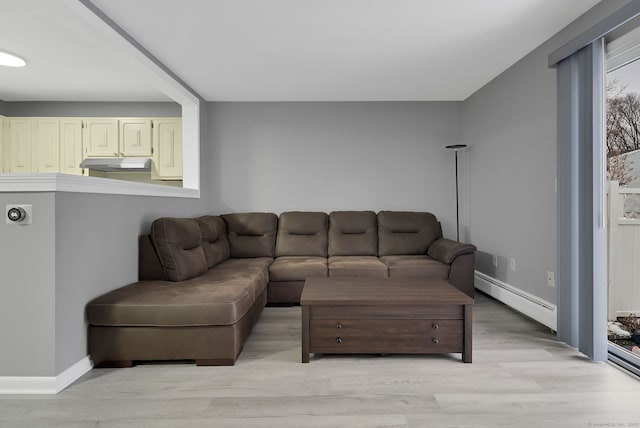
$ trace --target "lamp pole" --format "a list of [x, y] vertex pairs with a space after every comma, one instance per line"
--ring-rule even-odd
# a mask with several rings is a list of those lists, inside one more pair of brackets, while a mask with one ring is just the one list
[[459, 195], [458, 172], [458, 151], [467, 147], [467, 145], [463, 144], [459, 144], [455, 145], [449, 145], [444, 148], [454, 150], [455, 154], [455, 166], [456, 188], [456, 219], [457, 231], [456, 240], [458, 241], [460, 240], [459, 233]]

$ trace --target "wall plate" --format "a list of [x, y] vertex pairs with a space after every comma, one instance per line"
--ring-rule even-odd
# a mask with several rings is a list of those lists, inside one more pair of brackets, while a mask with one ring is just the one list
[[547, 283], [548, 287], [555, 287], [555, 273], [550, 271], [548, 271], [546, 272], [547, 276]]

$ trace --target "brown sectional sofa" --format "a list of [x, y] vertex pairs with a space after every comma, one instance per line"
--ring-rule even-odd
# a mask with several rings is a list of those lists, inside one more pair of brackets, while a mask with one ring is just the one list
[[266, 304], [295, 304], [299, 302], [305, 279], [311, 277], [397, 277], [406, 276], [444, 279], [473, 297], [474, 246], [443, 239], [440, 224], [432, 214], [424, 212], [370, 211], [339, 211], [328, 214], [321, 212], [286, 212], [277, 216], [271, 213], [240, 213], [196, 218], [161, 218], [152, 223], [149, 236], [140, 236], [139, 281], [98, 297], [87, 304], [89, 354], [96, 366], [128, 366], [139, 360], [195, 360], [198, 365], [232, 365]]

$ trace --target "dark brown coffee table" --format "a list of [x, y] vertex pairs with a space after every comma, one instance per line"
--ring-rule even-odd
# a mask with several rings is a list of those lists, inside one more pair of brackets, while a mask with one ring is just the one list
[[309, 363], [309, 353], [328, 354], [377, 353], [382, 354], [407, 354], [462, 353], [462, 362], [472, 363], [472, 308], [474, 299], [443, 280], [434, 279], [386, 278], [308, 278], [305, 283], [300, 301], [302, 308], [302, 363]]

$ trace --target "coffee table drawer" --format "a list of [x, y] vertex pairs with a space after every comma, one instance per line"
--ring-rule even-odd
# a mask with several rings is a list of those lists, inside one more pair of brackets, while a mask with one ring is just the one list
[[463, 345], [463, 320], [394, 320], [384, 319], [364, 320], [360, 319], [348, 320], [310, 320], [310, 351], [320, 353], [378, 353], [447, 352], [461, 352]]

